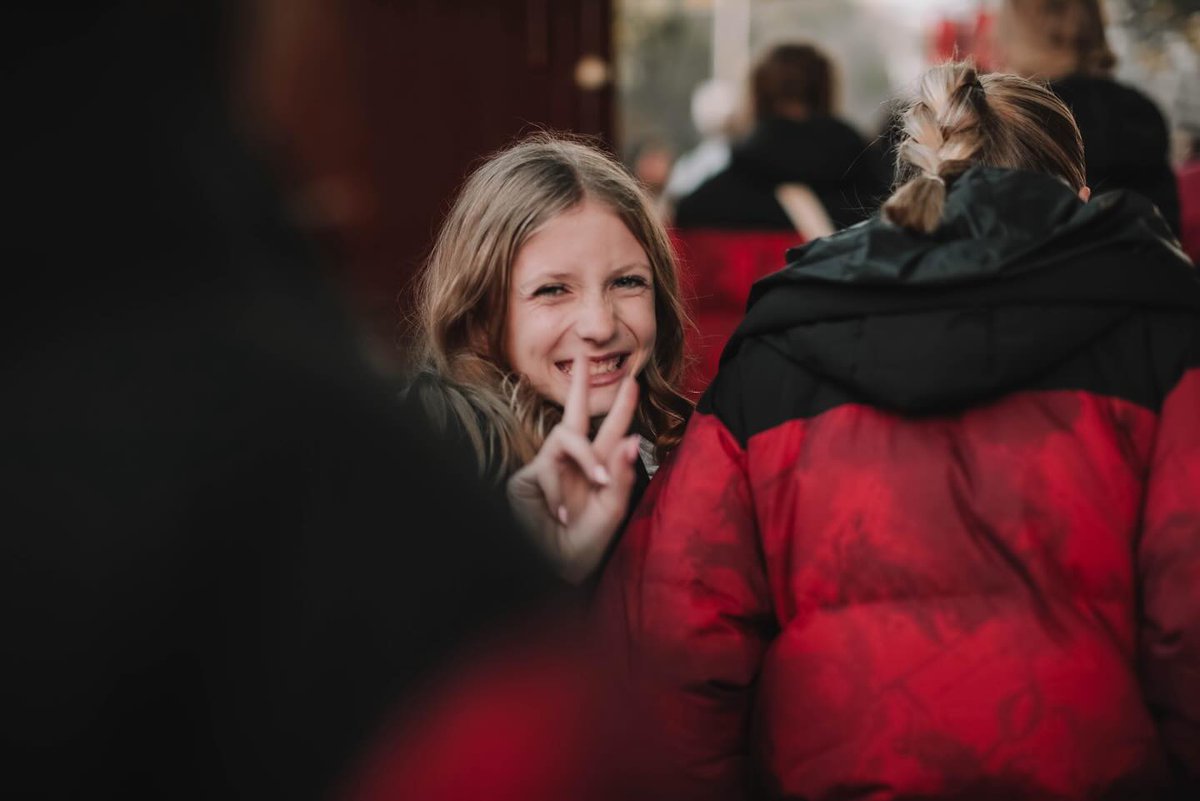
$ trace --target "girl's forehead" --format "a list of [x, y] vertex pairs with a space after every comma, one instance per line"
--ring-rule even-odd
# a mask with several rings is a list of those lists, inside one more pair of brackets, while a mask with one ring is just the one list
[[585, 202], [550, 218], [528, 237], [514, 253], [511, 271], [522, 273], [532, 270], [573, 271], [604, 269], [641, 264], [649, 265], [648, 251], [621, 218], [605, 206]]

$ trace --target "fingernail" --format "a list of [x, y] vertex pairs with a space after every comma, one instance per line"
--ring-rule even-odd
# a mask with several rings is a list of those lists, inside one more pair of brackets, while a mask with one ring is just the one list
[[607, 485], [610, 481], [610, 475], [604, 466], [598, 465], [594, 470], [594, 477], [596, 482], [602, 485]]
[[564, 526], [568, 524], [568, 513], [565, 505], [559, 505], [557, 512], [557, 517], [559, 522]]

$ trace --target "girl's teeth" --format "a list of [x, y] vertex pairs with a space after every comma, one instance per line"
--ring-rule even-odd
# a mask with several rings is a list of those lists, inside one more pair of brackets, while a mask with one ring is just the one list
[[[617, 370], [621, 361], [621, 357], [617, 357], [603, 362], [589, 362], [589, 375], [595, 376], [610, 373]], [[567, 363], [562, 368], [567, 375], [571, 375], [573, 368], [573, 363]]]
[[609, 373], [616, 370], [619, 359], [615, 358], [604, 362], [592, 362], [590, 365], [590, 375], [597, 375]]

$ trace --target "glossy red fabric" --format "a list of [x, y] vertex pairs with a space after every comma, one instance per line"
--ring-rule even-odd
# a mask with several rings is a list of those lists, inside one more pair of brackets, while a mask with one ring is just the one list
[[661, 469], [626, 533], [601, 586], [597, 613], [672, 732], [678, 785], [695, 798], [736, 798], [751, 794], [804, 799], [1058, 799], [1192, 797], [1200, 782], [1200, 373], [1193, 368], [1170, 393], [1159, 415], [1131, 402], [1077, 391], [1022, 392], [954, 416], [910, 420], [863, 405], [847, 405], [760, 432], [742, 447], [716, 416], [696, 414], [674, 458]]
[[803, 238], [796, 232], [762, 232], [702, 230], [675, 230], [670, 235], [678, 261], [685, 302], [697, 330], [689, 332], [685, 351], [695, 359], [685, 379], [684, 388], [692, 397], [700, 395], [716, 374], [721, 353], [728, 339], [744, 316], [750, 289], [755, 281], [780, 269], [786, 264], [785, 254], [788, 249], [803, 244]]

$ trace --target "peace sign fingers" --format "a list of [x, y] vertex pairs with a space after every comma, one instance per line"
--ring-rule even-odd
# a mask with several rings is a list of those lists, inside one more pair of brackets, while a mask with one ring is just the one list
[[582, 355], [577, 355], [572, 362], [571, 381], [567, 396], [561, 425], [568, 430], [585, 437], [588, 433], [589, 424], [588, 405], [588, 392], [589, 370], [588, 359]]
[[630, 489], [635, 481], [638, 437], [628, 435], [638, 404], [637, 365], [632, 362], [611, 406], [593, 441], [589, 437], [591, 422], [589, 412], [590, 360], [581, 354], [572, 361], [571, 378], [561, 422], [550, 431], [534, 459], [516, 472], [508, 481], [508, 497], [518, 516], [557, 560], [564, 575], [578, 581], [596, 569], [627, 509]]
[[634, 372], [632, 370], [622, 381], [613, 404], [601, 425], [593, 441], [593, 447], [600, 459], [607, 460], [611, 452], [629, 432], [637, 406], [639, 390]]

